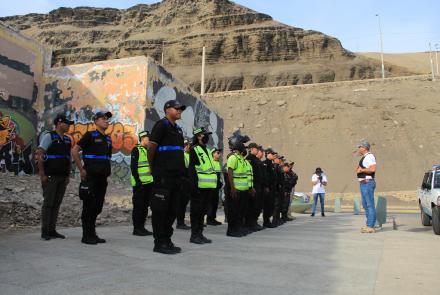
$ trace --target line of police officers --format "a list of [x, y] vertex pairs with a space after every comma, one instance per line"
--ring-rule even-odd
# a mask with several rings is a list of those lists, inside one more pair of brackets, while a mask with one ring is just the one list
[[[150, 134], [145, 131], [139, 133], [139, 143], [131, 152], [131, 184], [133, 188], [133, 235], [140, 236], [154, 235], [154, 252], [166, 254], [180, 253], [181, 249], [172, 243], [173, 225], [177, 218], [177, 229], [191, 230], [190, 242], [197, 244], [212, 243], [204, 234], [205, 215], [208, 225], [216, 226], [222, 224], [216, 218], [223, 173], [225, 199], [224, 203], [226, 218], [228, 223], [227, 235], [233, 237], [242, 237], [265, 228], [273, 228], [293, 219], [289, 216], [290, 196], [298, 179], [292, 169], [294, 163], [285, 163], [285, 159], [269, 148], [265, 150], [255, 143], [244, 146], [250, 139], [236, 131], [228, 141], [231, 152], [223, 169], [220, 163], [222, 149], [210, 149], [207, 145], [211, 133], [202, 127], [193, 129], [193, 142], [185, 141], [182, 129], [177, 123], [186, 107], [175, 100], [164, 103], [165, 117], [155, 124]], [[61, 114], [54, 119], [55, 130], [46, 134], [37, 152], [37, 157], [43, 189], [44, 201], [42, 213], [42, 239], [66, 238], [55, 230], [59, 208], [68, 182], [70, 170], [71, 156], [80, 172], [81, 180], [79, 194], [83, 204], [81, 219], [83, 230], [82, 243], [93, 245], [107, 242], [96, 234], [96, 218], [101, 213], [111, 170], [112, 143], [110, 138], [106, 133], [112, 113], [108, 112], [97, 112], [93, 118], [97, 130], [87, 132], [72, 149], [70, 138], [65, 135], [73, 122]], [[148, 231], [145, 226], [149, 206], [151, 208], [153, 232]], [[189, 201], [191, 226], [185, 225], [185, 213]], [[258, 218], [263, 213], [263, 225], [258, 224]], [[262, 160], [264, 153], [267, 159]]]

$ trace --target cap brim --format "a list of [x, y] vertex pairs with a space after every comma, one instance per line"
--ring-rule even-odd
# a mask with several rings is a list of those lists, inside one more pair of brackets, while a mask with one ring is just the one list
[[106, 112], [105, 115], [108, 119], [112, 117], [113, 116], [111, 112]]
[[75, 122], [73, 121], [68, 120], [66, 123], [66, 124], [70, 125], [74, 125]]

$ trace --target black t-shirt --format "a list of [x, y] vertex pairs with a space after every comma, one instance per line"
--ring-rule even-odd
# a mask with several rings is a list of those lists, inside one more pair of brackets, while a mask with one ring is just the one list
[[150, 141], [157, 144], [154, 160], [152, 164], [153, 172], [153, 176], [158, 177], [180, 177], [185, 176], [184, 143], [183, 131], [182, 131], [181, 127], [176, 124], [172, 124], [167, 118], [164, 118], [155, 123], [150, 136]]
[[103, 176], [108, 177], [111, 173], [111, 165], [112, 147], [111, 138], [107, 135], [102, 134], [98, 131], [88, 131], [84, 135], [77, 144], [81, 147], [82, 151], [82, 155], [84, 163], [84, 168], [88, 174], [92, 175]]

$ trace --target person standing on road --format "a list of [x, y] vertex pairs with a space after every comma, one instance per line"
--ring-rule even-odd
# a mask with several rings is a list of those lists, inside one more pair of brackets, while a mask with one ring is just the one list
[[200, 128], [195, 128], [193, 132], [194, 137], [192, 147], [190, 151], [189, 175], [191, 186], [191, 211], [190, 215], [191, 223], [191, 232], [190, 243], [201, 244], [212, 243], [211, 239], [206, 238], [203, 234], [205, 215], [207, 214], [208, 204], [212, 199], [212, 195], [216, 192], [218, 181], [217, 174], [214, 168], [214, 161], [212, 157], [212, 151], [206, 146], [209, 141], [209, 136], [213, 132], [209, 132], [202, 127]]
[[41, 238], [44, 240], [49, 240], [53, 238], [59, 238], [63, 239], [66, 237], [56, 231], [56, 225], [59, 211], [69, 180], [71, 168], [71, 150], [72, 146], [71, 139], [66, 134], [70, 126], [75, 123], [67, 119], [64, 114], [58, 114], [54, 120], [55, 130], [44, 134], [41, 139], [39, 147], [37, 148], [36, 155], [43, 192], [44, 199], [42, 209], [42, 227]]
[[325, 186], [326, 188], [328, 182], [327, 177], [323, 172], [321, 168], [317, 167], [312, 177], [313, 190], [312, 188], [313, 201], [312, 212], [311, 216], [314, 217], [315, 215], [318, 199], [318, 197], [320, 202], [321, 208], [321, 217], [325, 217], [324, 203], [325, 193]]
[[261, 211], [263, 195], [263, 179], [262, 170], [264, 169], [261, 161], [258, 155], [262, 147], [257, 144], [253, 142], [248, 145], [249, 152], [246, 158], [252, 166], [252, 171], [253, 187], [255, 190], [255, 194], [249, 198], [249, 203], [247, 213], [245, 226], [252, 232], [260, 231], [264, 228], [259, 225], [257, 221]]
[[185, 224], [185, 217], [188, 203], [189, 203], [191, 191], [191, 185], [189, 181], [188, 169], [189, 167], [190, 153], [191, 143], [189, 139], [185, 138], [184, 141], [184, 148], [185, 172], [185, 176], [182, 181], [182, 189], [180, 197], [178, 200], [177, 211], [176, 219], [177, 221], [176, 229], [185, 230], [189, 230], [192, 228]]
[[370, 145], [368, 141], [362, 140], [358, 146], [358, 152], [362, 157], [360, 160], [356, 170], [358, 180], [360, 184], [360, 189], [362, 200], [362, 204], [365, 211], [366, 217], [366, 226], [361, 229], [361, 233], [374, 233], [375, 231], [376, 213], [374, 197], [374, 193], [376, 186], [375, 176], [376, 170], [376, 159], [374, 155], [370, 152]]
[[149, 139], [149, 135], [148, 131], [143, 131], [139, 133], [139, 139], [140, 143], [131, 151], [131, 161], [130, 165], [131, 171], [131, 184], [133, 188], [133, 195], [132, 199], [133, 207], [132, 215], [133, 227], [133, 235], [138, 236], [149, 236], [153, 234], [145, 228], [145, 224], [148, 213], [148, 208], [152, 189], [153, 177], [151, 173], [150, 165], [148, 159], [147, 150]]
[[176, 254], [181, 252], [181, 248], [174, 245], [171, 239], [173, 232], [173, 224], [176, 218], [178, 199], [181, 195], [182, 183], [186, 174], [184, 150], [184, 138], [182, 128], [175, 122], [181, 118], [182, 112], [187, 108], [176, 100], [170, 100], [165, 103], [164, 107], [165, 117], [156, 122], [152, 130], [148, 147], [148, 158], [150, 162], [154, 179], [153, 190], [150, 205], [152, 212], [152, 221], [154, 241], [154, 252], [165, 254]]
[[273, 216], [275, 201], [276, 188], [277, 182], [277, 177], [275, 165], [274, 166], [273, 161], [276, 155], [272, 148], [265, 149], [266, 158], [263, 163], [265, 171], [264, 193], [263, 214], [263, 228], [272, 228], [276, 227], [271, 217]]
[[223, 186], [222, 177], [222, 166], [220, 160], [222, 149], [216, 148], [212, 150], [212, 155], [213, 159], [214, 169], [217, 175], [217, 186], [211, 200], [208, 205], [207, 222], [208, 225], [215, 226], [221, 225], [222, 223], [216, 220], [219, 201], [220, 195], [220, 191]]
[[[92, 117], [96, 127], [96, 131], [87, 131], [75, 146], [72, 151], [72, 155], [81, 177], [82, 182], [80, 185], [80, 197], [83, 202], [82, 214], [81, 216], [83, 232], [82, 243], [91, 245], [95, 245], [99, 243], [105, 243], [106, 241], [98, 236], [96, 232], [96, 220], [98, 216], [102, 211], [108, 183], [107, 180], [111, 173], [112, 142], [110, 137], [105, 133], [109, 125], [109, 120], [112, 116], [112, 112], [98, 112]], [[84, 164], [82, 164], [80, 154], [81, 150]]]

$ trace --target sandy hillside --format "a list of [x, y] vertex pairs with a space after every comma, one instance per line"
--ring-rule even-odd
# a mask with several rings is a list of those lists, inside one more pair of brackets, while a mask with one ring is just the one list
[[[416, 53], [400, 53], [394, 54], [388, 53], [384, 54], [384, 59], [385, 63], [392, 64], [405, 68], [406, 68], [412, 72], [423, 74], [431, 73], [431, 69], [429, 53], [425, 52], [420, 52]], [[376, 52], [362, 52], [356, 54], [362, 56], [369, 58], [375, 59], [380, 61], [380, 53]], [[435, 55], [433, 55], [433, 61], [435, 66]]]
[[377, 191], [415, 191], [421, 182], [424, 171], [433, 164], [440, 162], [440, 133], [439, 129], [440, 115], [440, 82], [430, 82], [427, 76], [388, 79], [384, 82], [380, 80], [328, 83], [324, 84], [282, 87], [210, 94], [206, 98], [209, 106], [218, 111], [225, 119], [225, 138], [230, 135], [233, 129], [239, 127], [255, 141], [285, 154], [289, 160], [295, 160], [300, 179], [297, 189], [301, 191], [310, 191], [310, 178], [315, 168], [321, 166], [329, 178], [329, 191], [338, 193], [357, 192], [358, 188], [354, 171], [359, 159], [356, 153], [356, 143], [363, 138], [369, 139], [379, 162], [378, 181]]

